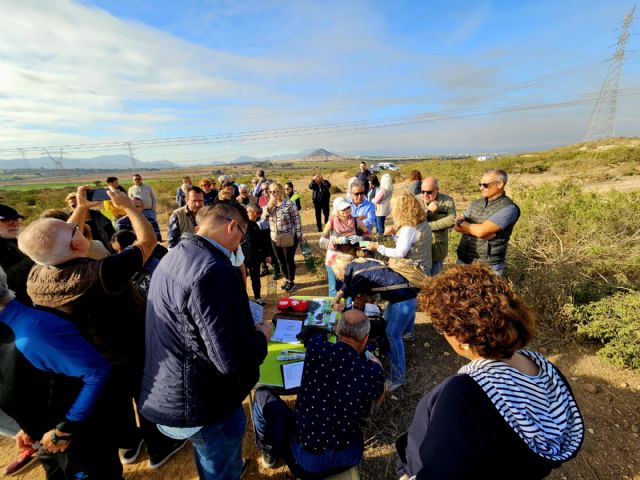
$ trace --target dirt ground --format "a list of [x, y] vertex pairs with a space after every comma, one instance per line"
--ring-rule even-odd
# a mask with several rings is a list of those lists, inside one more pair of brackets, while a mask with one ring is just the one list
[[[584, 445], [578, 456], [547, 477], [554, 480], [567, 479], [640, 479], [640, 374], [605, 364], [595, 354], [595, 347], [556, 336], [542, 329], [531, 347], [543, 353], [562, 370], [572, 386], [582, 412], [587, 430]], [[365, 432], [366, 448], [365, 457], [360, 466], [362, 478], [371, 480], [395, 479], [395, 458], [393, 442], [398, 434], [405, 430], [412, 417], [415, 406], [424, 394], [464, 364], [464, 360], [456, 356], [428, 323], [424, 315], [419, 313], [416, 322], [416, 340], [407, 344], [408, 381], [406, 386], [396, 391], [371, 418]], [[125, 466], [125, 479], [164, 479], [187, 480], [197, 479], [191, 446], [187, 446], [160, 470], [153, 471], [148, 468], [146, 453], [133, 465]], [[259, 465], [259, 453], [255, 447], [250, 420], [244, 442], [244, 455], [251, 463], [246, 479], [288, 479], [286, 466], [266, 471]], [[297, 255], [296, 295], [326, 295], [325, 273], [321, 269], [314, 273], [306, 271], [301, 255]], [[315, 230], [313, 211], [307, 207], [302, 214], [305, 236], [311, 245], [317, 245], [318, 234]], [[0, 443], [0, 465], [3, 469], [14, 458], [17, 451], [11, 439], [1, 438]], [[36, 465], [15, 478], [37, 480], [44, 479], [42, 468]], [[346, 184], [346, 174], [329, 175], [330, 182], [338, 184]], [[268, 298], [269, 307], [264, 318], [270, 317], [275, 298]], [[266, 299], [267, 277], [263, 277], [263, 295]], [[248, 401], [245, 406], [248, 415]]]

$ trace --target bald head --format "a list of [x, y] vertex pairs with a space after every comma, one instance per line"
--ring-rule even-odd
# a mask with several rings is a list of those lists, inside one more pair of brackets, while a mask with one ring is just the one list
[[360, 342], [365, 339], [369, 335], [370, 327], [370, 322], [367, 316], [361, 310], [351, 309], [344, 312], [336, 328], [337, 335], [341, 337], [347, 337]]
[[439, 190], [438, 178], [433, 177], [427, 177], [422, 181], [421, 188], [421, 194], [423, 199], [427, 202], [434, 201], [437, 197]]
[[50, 266], [63, 263], [74, 258], [87, 256], [89, 248], [89, 241], [82, 235], [82, 231], [75, 224], [67, 223], [61, 220], [53, 218], [44, 218], [35, 221], [26, 227], [18, 239], [18, 248], [38, 264]]

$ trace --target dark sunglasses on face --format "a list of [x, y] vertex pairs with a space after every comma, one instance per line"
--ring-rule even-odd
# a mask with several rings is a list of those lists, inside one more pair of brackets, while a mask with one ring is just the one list
[[363, 191], [359, 191], [361, 192], [352, 192], [352, 195], [356, 196], [365, 195], [365, 192]]
[[500, 181], [492, 181], [494, 182], [484, 183], [479, 183], [479, 187], [485, 189], [486, 189], [490, 186], [499, 182]]
[[434, 190], [422, 190], [421, 193], [424, 194], [429, 195], [433, 194]]

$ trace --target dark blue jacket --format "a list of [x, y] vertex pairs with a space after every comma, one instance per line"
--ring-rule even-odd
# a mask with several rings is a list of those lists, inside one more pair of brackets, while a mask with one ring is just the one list
[[251, 316], [245, 284], [239, 269], [233, 267], [226, 255], [207, 240], [197, 235], [182, 237], [181, 242], [164, 257], [154, 272], [149, 290], [146, 317], [146, 354], [140, 406], [142, 415], [155, 423], [175, 427], [203, 426], [226, 418], [237, 408], [255, 385], [259, 377], [259, 366], [267, 355], [267, 344], [265, 336], [256, 330]]

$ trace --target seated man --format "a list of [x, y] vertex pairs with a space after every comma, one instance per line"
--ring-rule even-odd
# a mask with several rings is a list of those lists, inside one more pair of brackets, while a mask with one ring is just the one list
[[346, 311], [335, 329], [339, 340], [334, 344], [327, 342], [320, 333], [309, 340], [302, 379], [294, 414], [288, 407], [272, 390], [262, 386], [256, 391], [253, 412], [258, 446], [263, 450], [263, 464], [267, 467], [273, 467], [276, 457], [282, 457], [297, 478], [313, 480], [327, 477], [349, 469], [361, 461], [364, 450], [361, 426], [368, 415], [373, 402], [381, 403], [385, 390], [383, 369], [378, 359], [365, 349], [368, 339], [370, 327], [369, 319], [359, 310]]
[[102, 434], [111, 428], [104, 400], [110, 373], [110, 366], [81, 335], [72, 324], [51, 313], [25, 306], [14, 298], [14, 293], [9, 289], [5, 272], [0, 267], [0, 408], [16, 420], [21, 429], [16, 436], [19, 448], [33, 447], [37, 441], [42, 449], [38, 457], [45, 469], [48, 479], [70, 478], [122, 478], [122, 468], [112, 436]]

